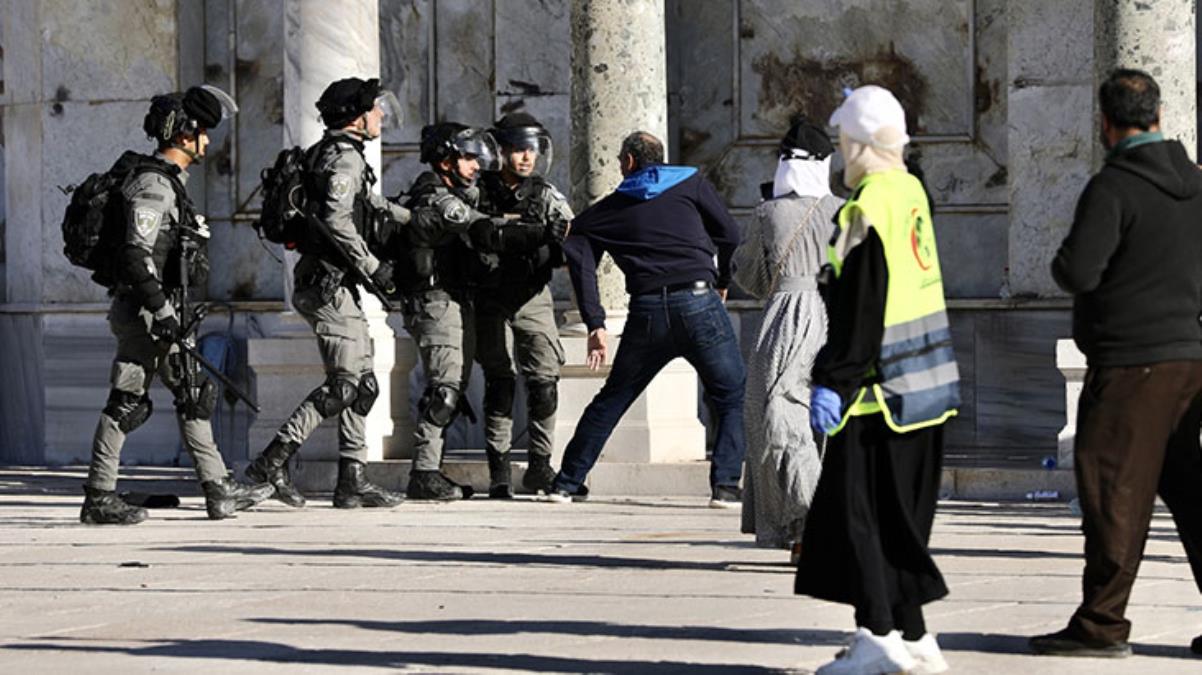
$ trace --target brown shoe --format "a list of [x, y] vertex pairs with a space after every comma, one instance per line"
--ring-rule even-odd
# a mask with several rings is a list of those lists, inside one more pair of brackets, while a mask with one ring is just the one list
[[1132, 649], [1127, 641], [1107, 642], [1088, 640], [1079, 636], [1068, 628], [1054, 633], [1033, 637], [1028, 641], [1033, 652], [1039, 655], [1085, 657], [1116, 658], [1125, 658], [1132, 655]]

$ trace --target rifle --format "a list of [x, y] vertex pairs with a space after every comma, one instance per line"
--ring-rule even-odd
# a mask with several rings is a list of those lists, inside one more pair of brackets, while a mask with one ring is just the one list
[[180, 288], [176, 293], [176, 305], [179, 315], [186, 323], [182, 324], [181, 335], [174, 341], [180, 350], [180, 362], [182, 373], [185, 409], [194, 409], [202, 394], [202, 386], [198, 382], [199, 366], [208, 371], [231, 393], [246, 404], [257, 414], [262, 411], [253, 399], [215, 365], [209, 361], [200, 353], [195, 344], [195, 333], [209, 310], [204, 304], [192, 310], [189, 298], [190, 266], [199, 250], [200, 240], [208, 240], [208, 228], [181, 225], [181, 253], [179, 257], [179, 276]]
[[387, 296], [371, 278], [359, 271], [350, 255], [342, 244], [336, 240], [326, 227], [314, 216], [310, 213], [308, 208], [303, 208], [299, 210], [304, 214], [310, 230], [318, 232], [325, 241], [341, 258], [347, 273], [355, 275], [358, 279], [358, 283], [365, 287], [370, 293], [378, 299], [385, 310], [391, 313], [396, 311], [396, 307]]

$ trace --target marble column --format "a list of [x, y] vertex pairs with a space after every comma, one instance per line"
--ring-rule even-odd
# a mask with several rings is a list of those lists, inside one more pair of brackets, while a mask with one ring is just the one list
[[[378, 3], [374, 0], [347, 0], [333, 4], [319, 0], [289, 0], [283, 5], [285, 30], [284, 99], [284, 145], [309, 146], [321, 138], [324, 128], [314, 103], [332, 81], [348, 77], [370, 78], [379, 76], [379, 28]], [[251, 450], [266, 444], [303, 395], [321, 382], [324, 376], [313, 336], [306, 325], [284, 321], [286, 328], [267, 338], [250, 340], [247, 357], [256, 376], [258, 398], [264, 410], [250, 430]], [[362, 304], [369, 321], [375, 352], [375, 372], [380, 388], [379, 400], [367, 418], [368, 460], [378, 460], [401, 455], [412, 442], [412, 424], [406, 414], [394, 421], [391, 401], [394, 396], [408, 401], [407, 373], [413, 364], [411, 350], [396, 337], [379, 302], [369, 294], [362, 293]], [[333, 421], [323, 424], [309, 441], [306, 458], [337, 459], [337, 431]], [[378, 141], [367, 144], [365, 153], [377, 176], [381, 175], [381, 149]], [[296, 257], [289, 253], [285, 282], [286, 303], [291, 298], [291, 273]], [[394, 376], [394, 369], [404, 369], [402, 376]]]
[[[664, 0], [573, 0], [571, 13], [572, 51], [571, 115], [572, 123], [571, 176], [573, 206], [578, 212], [613, 191], [621, 181], [618, 155], [622, 139], [633, 131], [647, 131], [667, 143], [667, 104]], [[705, 456], [705, 432], [698, 420], [697, 378], [694, 370], [680, 358], [666, 366], [629, 410], [605, 447], [602, 461], [640, 463], [703, 460]], [[586, 350], [585, 328], [576, 312], [569, 312], [562, 333], [567, 360], [560, 384], [560, 411], [555, 438], [558, 451], [565, 447], [585, 406], [599, 389], [609, 368], [594, 372], [582, 365]], [[601, 299], [607, 313], [610, 359], [617, 353], [627, 302], [623, 276], [607, 254], [597, 270]]]
[[[1166, 138], [1175, 138], [1181, 141], [1192, 158], [1196, 152], [1197, 102], [1195, 8], [1195, 0], [1098, 0], [1095, 4], [1095, 29], [1094, 52], [1096, 83], [1100, 85], [1114, 68], [1133, 68], [1147, 71], [1159, 84], [1162, 100], [1161, 128]], [[1105, 152], [1100, 143], [1095, 145], [1096, 164], [1100, 164]]]
[[[573, 207], [578, 212], [613, 191], [622, 179], [617, 157], [622, 139], [635, 130], [647, 131], [667, 143], [667, 95], [664, 8], [663, 0], [573, 0], [571, 13], [572, 55], [571, 116], [572, 120], [571, 179]], [[607, 254], [598, 269], [598, 283], [602, 302], [610, 318], [606, 327], [611, 335], [620, 334], [627, 301], [623, 275]], [[584, 328], [572, 315], [564, 334], [583, 334]]]

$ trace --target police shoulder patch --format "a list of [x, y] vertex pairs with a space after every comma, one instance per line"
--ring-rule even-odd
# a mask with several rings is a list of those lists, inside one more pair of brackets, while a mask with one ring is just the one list
[[331, 176], [329, 183], [329, 196], [336, 200], [340, 201], [344, 199], [350, 194], [352, 182], [351, 176], [343, 173], [337, 173]]
[[145, 207], [140, 207], [133, 210], [133, 218], [136, 231], [139, 237], [146, 238], [150, 237], [155, 231], [159, 225], [161, 215], [156, 209]]

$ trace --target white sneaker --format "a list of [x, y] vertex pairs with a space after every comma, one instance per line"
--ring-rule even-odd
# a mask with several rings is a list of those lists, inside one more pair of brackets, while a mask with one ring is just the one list
[[948, 671], [950, 667], [943, 656], [934, 636], [927, 632], [917, 641], [903, 641], [905, 648], [917, 663], [912, 672], [918, 675], [931, 675]]
[[550, 494], [546, 495], [546, 501], [557, 504], [570, 504], [573, 500], [571, 495], [564, 491], [552, 491]]
[[876, 636], [866, 628], [858, 628], [847, 648], [839, 653], [835, 660], [818, 668], [815, 675], [890, 675], [896, 673], [908, 673], [917, 663], [907, 650], [899, 632], [895, 630], [883, 637]]

